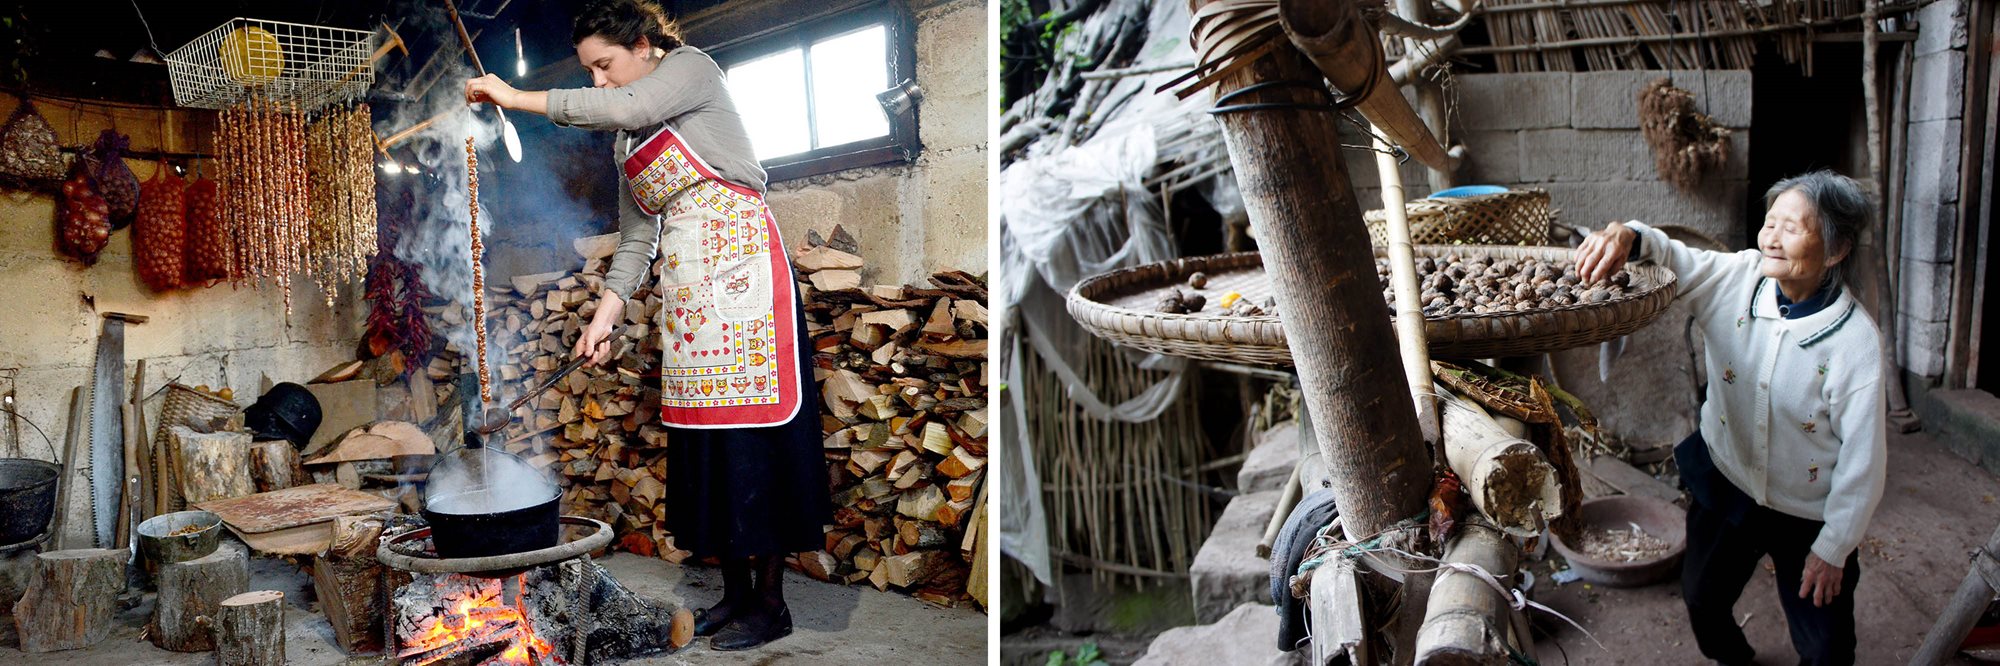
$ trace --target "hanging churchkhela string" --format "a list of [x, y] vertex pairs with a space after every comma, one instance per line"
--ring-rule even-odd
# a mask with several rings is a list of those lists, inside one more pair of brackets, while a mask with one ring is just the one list
[[492, 403], [489, 370], [486, 349], [487, 344], [486, 337], [483, 272], [481, 267], [483, 248], [478, 221], [478, 191], [477, 162], [474, 137], [467, 137], [466, 142], [466, 158], [468, 182], [470, 225], [470, 239], [473, 285], [473, 324], [475, 328], [479, 388], [482, 403]]

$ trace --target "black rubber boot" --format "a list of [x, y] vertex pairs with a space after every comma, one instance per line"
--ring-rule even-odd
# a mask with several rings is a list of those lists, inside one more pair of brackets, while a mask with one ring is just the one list
[[752, 566], [757, 575], [756, 587], [752, 595], [745, 599], [743, 606], [747, 611], [711, 639], [711, 648], [720, 651], [737, 651], [754, 649], [790, 634], [793, 629], [793, 620], [781, 594], [785, 559], [781, 556], [767, 556], [752, 559]]
[[727, 559], [723, 561], [724, 594], [722, 600], [707, 609], [697, 610], [695, 614], [695, 635], [704, 637], [712, 636], [738, 619], [742, 613], [738, 610], [744, 607], [754, 594], [752, 579], [752, 561], [747, 559]]

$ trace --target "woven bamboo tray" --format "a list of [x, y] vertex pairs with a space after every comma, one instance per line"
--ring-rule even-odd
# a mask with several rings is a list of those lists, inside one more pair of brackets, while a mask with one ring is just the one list
[[[1087, 330], [1110, 341], [1151, 352], [1198, 359], [1271, 366], [1293, 365], [1280, 318], [1224, 316], [1218, 302], [1223, 294], [1234, 291], [1258, 304], [1275, 293], [1256, 252], [1175, 259], [1111, 272], [1081, 281], [1067, 295], [1069, 313]], [[1441, 358], [1493, 358], [1535, 355], [1612, 340], [1643, 327], [1664, 311], [1676, 293], [1676, 277], [1664, 267], [1649, 264], [1628, 264], [1632, 292], [1619, 300], [1521, 312], [1466, 314], [1427, 318], [1425, 329], [1431, 355]], [[1417, 257], [1440, 257], [1451, 254], [1499, 259], [1571, 260], [1572, 249], [1557, 247], [1418, 245]], [[1167, 290], [1185, 287], [1186, 277], [1197, 270], [1208, 275], [1207, 286], [1199, 291], [1209, 302], [1202, 312], [1186, 314], [1153, 312], [1154, 305]], [[1367, 284], [1370, 293], [1379, 293], [1378, 286]]]

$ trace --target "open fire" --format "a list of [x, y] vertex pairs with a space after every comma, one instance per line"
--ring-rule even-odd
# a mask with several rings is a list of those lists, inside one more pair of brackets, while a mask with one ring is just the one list
[[520, 592], [525, 575], [495, 580], [448, 574], [435, 576], [420, 575], [395, 596], [397, 657], [410, 666], [445, 663], [501, 666], [541, 666], [563, 663], [555, 657], [555, 647], [536, 634], [524, 611]]

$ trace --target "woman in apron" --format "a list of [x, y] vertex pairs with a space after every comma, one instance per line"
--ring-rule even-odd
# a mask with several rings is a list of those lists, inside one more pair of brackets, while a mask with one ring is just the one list
[[680, 41], [678, 28], [657, 5], [641, 0], [598, 0], [581, 9], [572, 34], [579, 60], [592, 76], [596, 88], [520, 92], [491, 74], [466, 83], [466, 99], [544, 115], [559, 125], [616, 132], [613, 160], [619, 175], [620, 237], [592, 318], [572, 353], [591, 356], [591, 365], [608, 361], [607, 337], [624, 316], [626, 301], [653, 270], [663, 302], [654, 328], [663, 336], [661, 420], [669, 432], [667, 523], [679, 547], [722, 561], [725, 589], [722, 601], [697, 613], [697, 630], [718, 650], [749, 650], [791, 633], [793, 623], [780, 591], [786, 554], [819, 549], [831, 510], [816, 396], [804, 379], [812, 358], [791, 265], [763, 195], [766, 179], [716, 63], [705, 53]]

